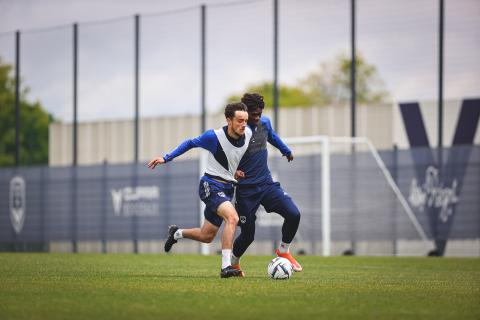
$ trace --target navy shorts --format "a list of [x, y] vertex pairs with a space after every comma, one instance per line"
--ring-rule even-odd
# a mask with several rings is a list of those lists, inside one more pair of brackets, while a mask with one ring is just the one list
[[239, 226], [255, 223], [256, 219], [256, 212], [261, 204], [267, 212], [275, 212], [285, 217], [298, 214], [298, 210], [292, 199], [281, 187], [279, 182], [268, 181], [264, 183], [256, 185], [238, 185], [236, 192], [236, 200], [235, 207], [239, 216]]
[[205, 203], [206, 207], [204, 213], [205, 219], [219, 228], [223, 222], [223, 218], [217, 214], [217, 209], [223, 202], [232, 200], [234, 193], [234, 187], [233, 183], [222, 183], [205, 176], [200, 179], [199, 190], [199, 195], [201, 200]]

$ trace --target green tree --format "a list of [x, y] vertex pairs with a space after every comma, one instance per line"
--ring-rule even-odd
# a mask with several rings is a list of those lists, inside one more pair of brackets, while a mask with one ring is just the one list
[[[38, 101], [33, 103], [27, 101], [28, 89], [21, 89], [20, 98], [20, 120], [21, 124], [20, 137], [20, 165], [43, 164], [48, 164], [48, 132], [49, 124], [53, 121], [53, 117], [46, 112]], [[0, 166], [13, 166], [15, 163], [15, 79], [12, 75], [12, 66], [4, 63], [3, 63], [0, 57]]]
[[[343, 54], [337, 56], [333, 62], [329, 62], [321, 63], [317, 69], [309, 73], [304, 79], [300, 80], [299, 87], [303, 89], [315, 106], [329, 105], [336, 103], [349, 103], [351, 95], [350, 90], [351, 82], [350, 78], [351, 58]], [[390, 99], [389, 94], [385, 88], [385, 84], [379, 75], [377, 68], [366, 61], [361, 54], [356, 56], [356, 98], [358, 104], [376, 104], [386, 102]]]
[[[351, 62], [350, 58], [345, 55], [338, 55], [333, 61], [321, 63], [319, 67], [309, 73], [294, 86], [279, 85], [279, 106], [284, 107], [323, 106], [342, 103], [349, 103], [350, 99], [350, 74]], [[389, 101], [390, 96], [386, 89], [383, 81], [380, 77], [377, 68], [366, 61], [362, 55], [357, 55], [356, 62], [356, 77], [357, 99], [357, 104], [376, 104]], [[272, 82], [263, 82], [259, 84], [247, 87], [244, 92], [255, 92], [261, 94], [265, 97], [265, 102], [267, 107], [273, 107], [273, 86]], [[240, 101], [241, 95], [231, 95], [226, 102]]]
[[[279, 85], [279, 105], [283, 107], [300, 107], [309, 106], [313, 104], [313, 102], [309, 96], [300, 88], [293, 86]], [[265, 104], [266, 108], [273, 107], [273, 82], [265, 82], [259, 84], [253, 85], [246, 88], [245, 92], [256, 93], [263, 95], [265, 99]], [[238, 95], [232, 95], [227, 98], [227, 103], [240, 101], [242, 94]]]

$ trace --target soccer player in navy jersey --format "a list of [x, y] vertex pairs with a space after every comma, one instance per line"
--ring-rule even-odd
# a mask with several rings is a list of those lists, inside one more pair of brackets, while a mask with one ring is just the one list
[[185, 141], [170, 153], [163, 156], [156, 157], [147, 164], [149, 168], [154, 169], [157, 165], [166, 163], [195, 147], [200, 147], [209, 151], [206, 169], [200, 180], [199, 191], [199, 196], [206, 206], [204, 213], [205, 219], [203, 226], [199, 228], [181, 229], [175, 225], [168, 226], [168, 237], [165, 243], [165, 251], [169, 252], [173, 245], [181, 238], [186, 238], [206, 243], [210, 243], [215, 237], [222, 223], [225, 222], [221, 238], [222, 252], [222, 266], [220, 276], [224, 278], [241, 275], [242, 271], [238, 268], [231, 268], [231, 255], [235, 230], [238, 222], [238, 215], [231, 201], [234, 193], [235, 175], [238, 165], [248, 146], [252, 133], [251, 129], [247, 125], [248, 115], [246, 106], [241, 102], [226, 105], [225, 114], [227, 125], [216, 130], [208, 130], [199, 137]]
[[[256, 93], [245, 93], [241, 100], [248, 107], [248, 126], [252, 129], [253, 133], [249, 146], [240, 163], [236, 175], [239, 179], [236, 191], [236, 209], [239, 215], [239, 225], [242, 233], [234, 240], [232, 260], [232, 267], [240, 270], [240, 258], [254, 240], [256, 212], [261, 204], [267, 212], [276, 212], [284, 218], [282, 229], [282, 240], [276, 252], [278, 256], [286, 258], [291, 262], [296, 272], [302, 271], [302, 267], [290, 253], [289, 247], [297, 231], [300, 220], [300, 212], [290, 196], [281, 188], [280, 183], [273, 181], [267, 162], [268, 155], [267, 148], [267, 142], [276, 147], [289, 162], [294, 158], [291, 151], [279, 137], [273, 129], [269, 119], [263, 116], [264, 103], [263, 96]], [[243, 272], [239, 275], [244, 276]]]

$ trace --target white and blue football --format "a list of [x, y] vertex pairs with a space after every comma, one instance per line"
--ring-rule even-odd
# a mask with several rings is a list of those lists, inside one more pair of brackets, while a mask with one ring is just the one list
[[270, 278], [277, 280], [286, 280], [290, 278], [292, 276], [293, 272], [293, 267], [289, 260], [285, 258], [279, 257], [277, 257], [272, 260], [271, 261], [268, 266], [267, 271]]

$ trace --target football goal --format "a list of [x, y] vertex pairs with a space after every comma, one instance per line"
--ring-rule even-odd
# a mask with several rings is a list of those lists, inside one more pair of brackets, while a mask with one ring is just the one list
[[[310, 136], [283, 139], [293, 151], [295, 158], [290, 164], [274, 149], [270, 150], [269, 164], [272, 174], [292, 197], [302, 211], [302, 220], [297, 237], [298, 246], [304, 247], [307, 253], [318, 254], [326, 256], [342, 254], [377, 255], [424, 255], [434, 247], [425, 230], [428, 223], [422, 215], [417, 216], [404, 196], [409, 192], [410, 182], [409, 176], [413, 176], [414, 169], [407, 163], [396, 163], [394, 151], [386, 151], [382, 157], [369, 139], [362, 137], [342, 137]], [[262, 225], [262, 214], [257, 222]], [[389, 160], [388, 168], [383, 158]]]

